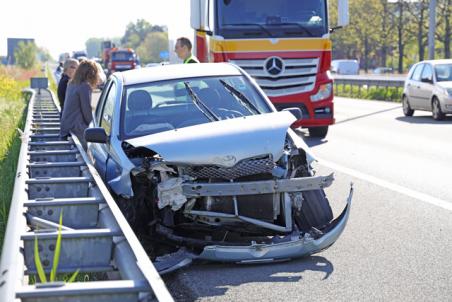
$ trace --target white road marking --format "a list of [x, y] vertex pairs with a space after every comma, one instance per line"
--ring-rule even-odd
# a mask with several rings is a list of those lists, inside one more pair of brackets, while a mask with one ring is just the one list
[[338, 164], [334, 163], [318, 158], [318, 164], [319, 164], [332, 169], [372, 183], [388, 189], [411, 197], [430, 204], [447, 210], [452, 211], [452, 203], [441, 199], [436, 198], [427, 194], [423, 193], [395, 184], [389, 182], [367, 174], [357, 171], [353, 169], [342, 166]]

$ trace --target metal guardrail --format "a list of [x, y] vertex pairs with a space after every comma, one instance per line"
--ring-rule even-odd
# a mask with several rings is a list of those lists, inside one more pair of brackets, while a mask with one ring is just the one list
[[[12, 200], [5, 237], [0, 266], [0, 301], [147, 301], [156, 299], [160, 301], [174, 301], [143, 248], [122, 214], [75, 136], [69, 141], [60, 141], [59, 136], [59, 112], [53, 95], [48, 89], [39, 89], [40, 93], [35, 90], [28, 90], [32, 95], [28, 108], [26, 125], [24, 130]], [[106, 280], [68, 283], [58, 282], [29, 285], [29, 276], [36, 274], [34, 259], [34, 244], [37, 237], [39, 248], [39, 255], [45, 271], [50, 272], [53, 260], [59, 217], [62, 211], [63, 219], [61, 252], [58, 268], [58, 273], [70, 273], [80, 268], [80, 272], [103, 272]]]
[[[342, 85], [342, 91], [345, 91], [345, 87], [348, 86], [352, 87], [357, 85], [358, 89], [358, 95], [360, 95], [363, 88], [368, 90], [372, 87], [382, 87], [386, 88], [386, 92], [385, 97], [388, 92], [388, 88], [403, 88], [405, 81], [405, 77], [374, 76], [357, 76], [337, 75], [333, 76], [334, 81], [335, 93], [338, 94], [338, 90], [340, 85]], [[349, 92], [351, 93], [352, 88]]]

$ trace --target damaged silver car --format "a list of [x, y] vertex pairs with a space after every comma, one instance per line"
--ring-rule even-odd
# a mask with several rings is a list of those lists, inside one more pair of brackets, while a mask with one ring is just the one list
[[315, 159], [308, 146], [290, 127], [300, 112], [287, 110], [278, 112], [255, 82], [238, 66], [226, 64], [202, 64], [170, 65], [112, 74], [100, 98], [92, 125], [84, 134], [89, 143], [88, 154], [114, 196], [119, 206], [161, 272], [167, 272], [184, 265], [195, 259], [229, 262], [246, 263], [279, 261], [313, 254], [331, 246], [344, 230], [349, 215], [352, 193], [351, 188], [345, 208], [337, 218], [333, 217], [332, 209], [323, 189], [331, 185], [334, 176], [316, 176], [310, 165]]

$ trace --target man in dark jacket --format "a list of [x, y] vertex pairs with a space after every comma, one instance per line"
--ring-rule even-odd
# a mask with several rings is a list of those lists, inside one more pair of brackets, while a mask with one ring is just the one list
[[192, 54], [192, 45], [189, 39], [184, 37], [180, 37], [182, 38], [178, 38], [175, 47], [175, 51], [177, 55], [180, 59], [182, 59], [184, 64], [191, 63], [200, 63], [200, 62], [197, 57]]
[[65, 61], [63, 68], [63, 74], [58, 85], [58, 91], [57, 89], [58, 97], [61, 109], [61, 114], [63, 111], [64, 103], [66, 94], [67, 86], [69, 81], [74, 75], [79, 63], [77, 60], [73, 59], [70, 58]]

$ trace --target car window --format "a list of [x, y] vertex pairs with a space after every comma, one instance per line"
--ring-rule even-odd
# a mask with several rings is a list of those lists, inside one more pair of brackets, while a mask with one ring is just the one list
[[98, 105], [97, 103], [95, 114], [95, 119], [96, 125], [100, 125], [100, 123], [101, 113], [105, 103], [105, 99], [107, 94], [109, 91], [113, 81], [109, 81], [106, 85], [99, 98]]
[[420, 64], [416, 66], [411, 78], [411, 79], [415, 81], [419, 81], [421, 80], [421, 76], [422, 70], [424, 66], [424, 64]]
[[[254, 114], [256, 113], [241, 101], [240, 96], [245, 96], [258, 111], [262, 113], [271, 111], [263, 96], [259, 94], [249, 80], [242, 76], [228, 76], [224, 77], [215, 77], [182, 79], [143, 84], [126, 87], [124, 104], [121, 115], [121, 133], [127, 137], [131, 137], [144, 135], [211, 122], [206, 112], [210, 111], [220, 120], [235, 118]], [[187, 83], [197, 97], [207, 108], [194, 102], [187, 89], [185, 83]], [[230, 86], [235, 89], [235, 94], [231, 92]]]
[[435, 69], [436, 79], [437, 82], [448, 81], [452, 81], [452, 64], [438, 64], [440, 65], [435, 65]]
[[431, 81], [432, 79], [433, 81], [433, 72], [432, 68], [429, 64], [425, 64], [425, 66], [422, 72], [421, 79], [427, 79]]
[[102, 116], [100, 122], [100, 127], [104, 128], [108, 136], [111, 134], [111, 125], [114, 107], [114, 106], [116, 99], [117, 94], [116, 91], [116, 84], [117, 83], [113, 82], [106, 98], [105, 104], [104, 107], [102, 111]]

